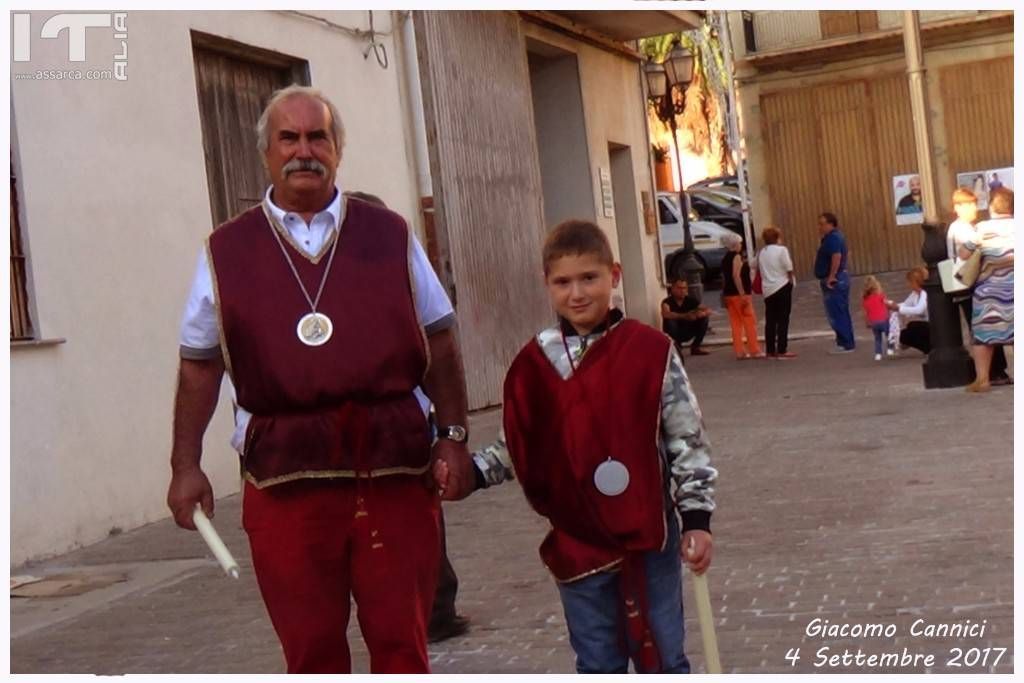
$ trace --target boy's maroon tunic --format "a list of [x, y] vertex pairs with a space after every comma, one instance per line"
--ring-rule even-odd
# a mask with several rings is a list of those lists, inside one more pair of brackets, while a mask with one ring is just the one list
[[[428, 425], [412, 390], [421, 383], [428, 365], [426, 341], [415, 310], [408, 256], [410, 236], [402, 218], [393, 212], [350, 198], [337, 237], [340, 241], [317, 310], [333, 320], [333, 335], [323, 346], [307, 346], [296, 337], [297, 322], [311, 310], [278, 243], [262, 206], [255, 207], [219, 227], [208, 240], [227, 366], [236, 391], [238, 404], [253, 414], [245, 437], [244, 466], [246, 477], [259, 487], [300, 478], [417, 473], [424, 470], [430, 457]], [[290, 245], [286, 233], [278, 232], [310, 296], [315, 297], [329, 259], [329, 248], [317, 259], [311, 259]]]
[[[572, 581], [621, 564], [626, 593], [634, 592], [641, 608], [631, 612], [644, 612], [642, 552], [663, 550], [666, 539], [666, 496], [659, 445], [660, 437], [661, 390], [671, 342], [665, 335], [641, 323], [626, 318], [589, 349], [571, 376], [564, 380], [534, 339], [521, 351], [510, 368], [504, 384], [504, 424], [509, 453], [527, 499], [536, 510], [550, 520], [552, 528], [540, 547], [541, 558], [558, 581]], [[593, 479], [596, 468], [611, 457], [627, 466], [630, 477], [626, 490], [615, 497], [599, 493]], [[647, 630], [641, 614], [639, 628]]]

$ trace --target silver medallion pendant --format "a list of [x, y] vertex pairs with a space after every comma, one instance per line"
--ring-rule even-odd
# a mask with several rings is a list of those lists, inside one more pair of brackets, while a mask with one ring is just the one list
[[322, 345], [328, 341], [332, 335], [333, 331], [333, 325], [331, 320], [325, 314], [313, 312], [304, 316], [299, 320], [296, 331], [298, 337], [301, 342], [309, 346], [318, 346]]
[[593, 477], [595, 485], [599, 492], [607, 496], [616, 496], [624, 492], [628, 486], [630, 477], [628, 469], [622, 462], [609, 458], [595, 469]]

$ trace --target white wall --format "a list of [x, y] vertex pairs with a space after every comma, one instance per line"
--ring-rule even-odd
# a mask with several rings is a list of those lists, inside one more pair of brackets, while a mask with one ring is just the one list
[[644, 119], [645, 115], [637, 63], [627, 58], [580, 42], [529, 23], [523, 23], [524, 35], [577, 54], [594, 200], [598, 224], [605, 232], [618, 256], [636, 255], [622, 263], [625, 269], [642, 269], [642, 278], [636, 278], [637, 285], [642, 285], [642, 296], [626, 302], [629, 316], [650, 324], [657, 324], [658, 301], [665, 296], [660, 280], [659, 254], [656, 235], [641, 234], [635, 249], [622, 249], [618, 237], [615, 218], [605, 218], [601, 209], [602, 198], [598, 168], [610, 170], [609, 143], [630, 146], [636, 192], [636, 224], [643, 230], [644, 220], [639, 192], [653, 187], [649, 158], [649, 145]]
[[[312, 83], [335, 101], [347, 126], [347, 143], [339, 176], [343, 188], [374, 192], [415, 223], [415, 169], [408, 152], [398, 80], [397, 53], [390, 37], [381, 37], [393, 62], [387, 71], [361, 56], [364, 43], [320, 24], [282, 12], [128, 12], [128, 81], [12, 81], [13, 113], [16, 122], [24, 235], [30, 252], [37, 331], [45, 338], [64, 337], [65, 344], [40, 348], [11, 348], [11, 563], [51, 555], [103, 538], [112, 527], [131, 528], [169, 515], [165, 506], [179, 319], [200, 246], [211, 226], [189, 31], [194, 29], [309, 60]], [[237, 460], [227, 444], [231, 429], [228, 403], [223, 399], [207, 435], [204, 462], [218, 497], [238, 490]], [[32, 41], [32, 64], [67, 65], [66, 40]], [[367, 28], [367, 12], [320, 12], [338, 25]], [[391, 29], [389, 13], [376, 12], [376, 29]], [[50, 13], [32, 13], [35, 32]], [[28, 70], [12, 61], [12, 71]]]

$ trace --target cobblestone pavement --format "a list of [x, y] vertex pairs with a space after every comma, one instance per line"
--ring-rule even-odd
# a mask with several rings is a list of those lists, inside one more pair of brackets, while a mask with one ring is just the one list
[[[735, 362], [726, 348], [685, 362], [702, 404], [721, 478], [713, 524], [716, 548], [709, 579], [723, 665], [729, 672], [854, 671], [1011, 672], [1013, 664], [1012, 387], [970, 397], [959, 390], [923, 390], [918, 353], [879, 363], [872, 361], [867, 330], [858, 324], [858, 352], [830, 357], [827, 337], [794, 342], [797, 360]], [[239, 518], [237, 496], [219, 500], [216, 524], [244, 568], [240, 582], [225, 579], [197, 535], [176, 529], [168, 519], [45, 562], [12, 570], [14, 574], [124, 570], [130, 580], [107, 599], [102, 590], [72, 599], [11, 598], [11, 670], [16, 673], [272, 673], [284, 670], [279, 647], [258, 595]], [[450, 554], [460, 578], [459, 609], [473, 619], [469, 634], [430, 647], [434, 671], [451, 673], [520, 673], [571, 672], [574, 665], [555, 588], [535, 553], [547, 525], [529, 510], [516, 483], [481, 492], [447, 508]], [[935, 661], [910, 665], [814, 666], [821, 647], [828, 656], [842, 653], [932, 655]], [[984, 626], [983, 634], [958, 638], [911, 636], [911, 627], [920, 618], [927, 624], [972, 622]], [[835, 626], [894, 625], [892, 637], [808, 634], [807, 627], [817, 618]], [[704, 670], [699, 631], [687, 581], [688, 648], [695, 670]], [[493, 411], [473, 416], [474, 443], [478, 445], [495, 435], [501, 415]], [[821, 303], [806, 295], [797, 316], [810, 330]], [[350, 632], [357, 672], [368, 670], [365, 650], [355, 629]], [[172, 566], [173, 577], [145, 570]], [[960, 669], [947, 663], [956, 653], [961, 648]]]

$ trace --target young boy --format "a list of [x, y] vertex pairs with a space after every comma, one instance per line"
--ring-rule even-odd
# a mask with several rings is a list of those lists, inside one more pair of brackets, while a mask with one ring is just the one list
[[690, 665], [683, 651], [684, 623], [681, 589], [681, 552], [698, 574], [710, 565], [712, 544], [709, 526], [717, 471], [709, 466], [709, 445], [704, 435], [699, 408], [671, 339], [650, 327], [625, 318], [608, 304], [622, 274], [603, 232], [593, 223], [571, 220], [555, 227], [542, 250], [546, 284], [560, 324], [541, 332], [518, 354], [505, 379], [503, 439], [474, 455], [479, 488], [511, 478], [509, 459], [531, 505], [553, 525], [540, 548], [541, 558], [557, 580], [579, 673], [625, 673], [631, 658], [640, 672], [687, 673]]

